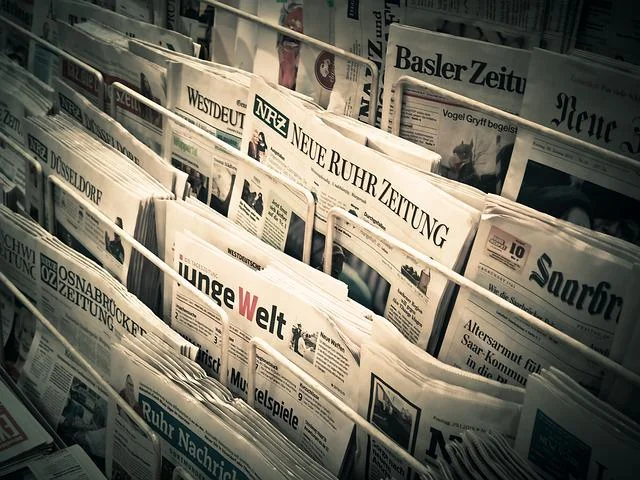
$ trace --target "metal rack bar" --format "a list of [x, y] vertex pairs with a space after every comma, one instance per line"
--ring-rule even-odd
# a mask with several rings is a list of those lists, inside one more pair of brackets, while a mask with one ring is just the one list
[[[110, 85], [111, 90], [118, 90], [126, 93], [150, 108], [161, 114], [165, 119], [169, 119], [200, 136], [252, 168], [256, 168], [279, 183], [294, 191], [306, 200], [307, 205], [302, 262], [310, 264], [313, 228], [315, 213], [315, 201], [310, 191], [296, 183], [287, 177], [258, 162], [193, 124], [176, 114], [145, 97], [119, 82], [115, 82]], [[115, 119], [117, 105], [112, 101], [110, 116]]]
[[22, 35], [29, 37], [29, 39], [37, 43], [44, 48], [57, 55], [65, 60], [78, 66], [93, 76], [96, 81], [97, 96], [100, 109], [104, 109], [104, 103], [105, 85], [103, 76], [101, 72], [72, 55], [48, 42], [34, 34], [16, 24], [4, 16], [0, 14], [0, 22], [5, 24]]
[[367, 58], [359, 56], [340, 48], [304, 34], [300, 33], [279, 25], [268, 22], [255, 15], [246, 12], [232, 7], [215, 0], [203, 0], [204, 2], [241, 18], [273, 30], [277, 32], [300, 41], [313, 47], [330, 52], [335, 56], [355, 63], [364, 64], [371, 72], [371, 91], [368, 118], [368, 124], [375, 125], [378, 98], [379, 78], [379, 71], [377, 65], [371, 60]]
[[4, 284], [7, 288], [29, 311], [64, 347], [71, 358], [84, 369], [85, 373], [89, 375], [102, 389], [108, 393], [111, 401], [115, 401], [119, 408], [125, 411], [128, 416], [147, 437], [153, 445], [154, 451], [156, 454], [156, 466], [155, 471], [158, 473], [157, 478], [159, 478], [161, 461], [160, 444], [157, 436], [140, 416], [134, 412], [133, 408], [114, 390], [74, 347], [27, 298], [1, 271], [0, 273], [0, 283]]
[[223, 385], [227, 385], [227, 372], [229, 341], [229, 320], [226, 312], [211, 299], [181, 276], [172, 268], [136, 240], [95, 207], [82, 198], [56, 175], [49, 175], [46, 180], [50, 185], [50, 198], [46, 199], [50, 202], [48, 225], [53, 232], [54, 204], [54, 186], [63, 190], [81, 204], [89, 211], [116, 232], [122, 240], [128, 243], [155, 266], [179, 284], [183, 286], [209, 309], [217, 313], [222, 322], [222, 341], [220, 371], [220, 381]]
[[594, 155], [607, 158], [619, 164], [637, 168], [638, 161], [615, 152], [610, 151], [585, 141], [554, 130], [550, 128], [470, 98], [407, 75], [402, 75], [392, 87], [395, 89], [393, 99], [394, 108], [392, 122], [392, 133], [400, 137], [400, 126], [402, 110], [402, 104], [405, 88], [409, 86], [423, 89], [446, 98], [471, 109], [486, 113], [518, 126], [555, 139], [567, 145], [588, 151]]
[[344, 209], [335, 207], [330, 210], [327, 221], [327, 231], [324, 256], [324, 273], [330, 273], [332, 264], [331, 248], [334, 238], [336, 222], [339, 218], [355, 224], [405, 252], [430, 268], [438, 272], [448, 279], [480, 296], [504, 310], [512, 314], [577, 352], [636, 386], [640, 386], [640, 375], [630, 371], [618, 363], [604, 356], [568, 335], [537, 318], [463, 276], [379, 229], [350, 214]]
[[421, 463], [400, 446], [339, 399], [324, 386], [309, 374], [289, 360], [281, 353], [263, 339], [255, 337], [250, 340], [248, 363], [248, 393], [247, 402], [253, 409], [255, 404], [255, 378], [256, 352], [258, 348], [265, 352], [300, 378], [346, 417], [372, 437], [382, 444], [394, 454], [407, 463], [412, 470], [428, 479], [432, 476], [429, 468]]

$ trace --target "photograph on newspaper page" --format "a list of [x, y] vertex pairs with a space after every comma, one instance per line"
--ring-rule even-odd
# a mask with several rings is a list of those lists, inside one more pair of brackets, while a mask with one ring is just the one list
[[520, 129], [501, 195], [545, 213], [589, 229], [610, 235], [640, 246], [640, 164], [572, 145], [554, 137], [524, 129]]
[[[382, 128], [390, 129], [394, 114], [394, 86], [401, 76], [408, 75], [511, 113], [519, 113], [525, 89], [530, 53], [526, 51], [399, 25], [391, 25], [386, 60]], [[517, 131], [517, 126], [484, 112], [476, 110], [421, 88], [406, 86], [404, 91], [399, 135], [441, 155], [440, 174], [473, 186], [488, 193], [499, 193], [496, 186], [500, 170], [508, 162]]]

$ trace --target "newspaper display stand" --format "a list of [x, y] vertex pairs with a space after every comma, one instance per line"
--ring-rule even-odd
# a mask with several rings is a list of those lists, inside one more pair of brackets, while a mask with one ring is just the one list
[[104, 109], [105, 91], [105, 84], [103, 76], [101, 72], [72, 55], [48, 42], [16, 24], [2, 15], [0, 15], [0, 22], [5, 27], [27, 37], [32, 41], [36, 42], [40, 46], [61, 58], [88, 72], [92, 76], [95, 81], [95, 85], [97, 94], [98, 104], [102, 110]]
[[[219, 316], [222, 324], [222, 342], [221, 371], [226, 371], [229, 345], [229, 322], [227, 314], [214, 301], [183, 278], [173, 269], [122, 229], [115, 223], [96, 208], [81, 197], [56, 175], [49, 175], [46, 181], [49, 185], [50, 196], [47, 200], [50, 205], [54, 206], [54, 187], [63, 190], [81, 204], [94, 215], [120, 235], [121, 239], [142, 255], [161, 271], [189, 291]], [[48, 219], [47, 224], [53, 234], [53, 225], [54, 211], [52, 207], [48, 211]], [[221, 376], [220, 381], [226, 386], [226, 376]]]
[[391, 126], [392, 135], [400, 136], [402, 110], [405, 87], [409, 86], [426, 90], [468, 108], [494, 116], [516, 125], [520, 128], [545, 136], [565, 145], [587, 151], [598, 157], [609, 160], [612, 164], [637, 168], [637, 162], [630, 158], [576, 138], [486, 104], [410, 76], [405, 74], [393, 85], [394, 90], [393, 104], [399, 106], [394, 109]]
[[[275, 31], [279, 33], [295, 39], [306, 45], [329, 52], [335, 56], [354, 63], [365, 65], [371, 72], [371, 92], [377, 92], [379, 88], [379, 70], [376, 64], [372, 61], [366, 58], [359, 56], [340, 48], [312, 37], [264, 20], [257, 16], [229, 6], [221, 2], [214, 0], [204, 0], [204, 3], [211, 5], [216, 9], [220, 9], [237, 17]], [[377, 107], [378, 99], [377, 95], [372, 94], [368, 114], [368, 124], [375, 125]]]
[[[287, 177], [274, 171], [249, 157], [207, 132], [201, 129], [178, 115], [152, 101], [117, 81], [109, 85], [113, 92], [121, 91], [131, 96], [141, 103], [160, 114], [166, 119], [170, 119], [184, 128], [193, 132], [209, 141], [218, 148], [233, 156], [240, 161], [250, 165], [273, 179], [276, 183], [285, 185], [306, 200], [307, 207], [306, 214], [302, 261], [308, 265], [311, 258], [311, 246], [315, 213], [315, 201], [310, 191], [304, 188]], [[109, 113], [112, 118], [116, 119], [116, 104], [112, 102]], [[171, 162], [171, 154], [170, 149], [165, 149], [165, 161]]]
[[[77, 350], [27, 298], [1, 271], [0, 274], [0, 283], [6, 287], [27, 309], [35, 319], [45, 327], [47, 331], [53, 335], [64, 347], [68, 355], [84, 369], [85, 373], [93, 379], [108, 395], [113, 402], [129, 416], [130, 420], [135, 423], [139, 430], [143, 433], [153, 446], [156, 468], [153, 470], [157, 472], [159, 478], [160, 471], [161, 457], [159, 440], [157, 436], [146, 423], [143, 419], [136, 414], [133, 409], [101, 376]], [[5, 349], [0, 345], [2, 351]]]
[[352, 222], [398, 248], [405, 251], [419, 262], [438, 272], [461, 287], [469, 290], [530, 324], [569, 348], [583, 355], [633, 385], [640, 386], [640, 376], [600, 353], [525, 311], [520, 309], [506, 300], [443, 265], [382, 231], [375, 228], [366, 222], [350, 214], [343, 209], [335, 207], [329, 212], [324, 260], [324, 273], [330, 273], [332, 261], [331, 248], [334, 236], [336, 222], [340, 219], [347, 222]]

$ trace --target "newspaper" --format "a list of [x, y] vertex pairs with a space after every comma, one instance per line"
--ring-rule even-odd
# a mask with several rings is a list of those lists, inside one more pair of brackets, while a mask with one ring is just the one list
[[[253, 427], [244, 422], [234, 403], [218, 398], [221, 387], [202, 382], [187, 384], [183, 382], [180, 388], [129, 352], [122, 350], [115, 360], [118, 374], [111, 377], [112, 385], [124, 385], [129, 391], [128, 402], [159, 437], [162, 462], [161, 478], [170, 479], [176, 467], [181, 466], [196, 478], [234, 478], [257, 479], [308, 478], [298, 464], [287, 464], [285, 459], [297, 454], [291, 444], [278, 439], [281, 454], [275, 454], [279, 446], [272, 443], [275, 439], [267, 437], [265, 429], [249, 433]], [[130, 436], [132, 429], [124, 419], [116, 417], [116, 422], [109, 428], [114, 430], [116, 438], [121, 431]], [[306, 468], [314, 472], [314, 478], [329, 478], [328, 473], [309, 464]]]
[[50, 424], [65, 443], [81, 445], [101, 471], [105, 471], [108, 412], [108, 393], [100, 385], [69, 357], [61, 343], [45, 330], [42, 324], [38, 323], [24, 368], [18, 384], [28, 397], [40, 410]]
[[328, 110], [344, 114], [367, 122], [372, 96], [377, 96], [377, 108], [375, 118], [375, 126], [381, 126], [383, 84], [387, 42], [390, 24], [397, 22], [405, 23], [405, 2], [376, 0], [353, 2], [346, 0], [335, 1], [334, 26], [334, 44], [338, 47], [370, 60], [377, 66], [379, 75], [379, 87], [376, 93], [372, 84], [372, 71], [362, 63], [348, 62], [336, 59], [335, 66], [336, 85], [347, 81], [352, 83], [356, 91], [343, 92], [338, 89], [339, 95], [332, 95]]
[[[386, 60], [382, 121], [382, 128], [390, 130], [395, 108], [393, 102], [394, 86], [401, 76], [408, 75], [511, 113], [519, 114], [526, 85], [530, 53], [522, 50], [400, 25], [391, 25]], [[499, 193], [497, 186], [501, 168], [506, 168], [518, 129], [516, 125], [419, 88], [405, 87], [400, 122], [400, 136], [434, 151], [442, 156], [440, 171], [442, 175], [471, 185], [489, 193]]]
[[[539, 46], [543, 39], [542, 34], [562, 37], [568, 12], [567, 7], [570, 2], [566, 0], [555, 2], [562, 6], [552, 7], [551, 11], [547, 10], [549, 3], [543, 0], [524, 0], [514, 1], [500, 0], [491, 5], [479, 0], [474, 0], [464, 3], [451, 1], [435, 2], [424, 0], [407, 0], [406, 20], [408, 24], [430, 30], [512, 47], [527, 49]], [[556, 40], [556, 48], [562, 48], [562, 38]], [[553, 22], [546, 17], [553, 15]], [[552, 44], [545, 48], [552, 48]], [[548, 30], [553, 25], [554, 29]]]
[[[311, 194], [265, 166], [258, 164], [234, 148], [219, 141], [197, 128], [189, 129], [170, 120], [168, 124], [171, 131], [170, 144], [172, 165], [188, 174], [191, 196], [230, 219], [267, 243], [299, 259], [303, 259], [311, 228], [307, 219], [313, 209], [313, 198]], [[219, 131], [217, 135], [231, 138]], [[255, 149], [253, 155], [259, 155], [259, 149]]]
[[56, 92], [56, 104], [59, 111], [63, 111], [83, 125], [88, 130], [105, 143], [110, 145], [128, 158], [147, 172], [163, 186], [180, 198], [184, 196], [186, 187], [187, 175], [166, 162], [148, 147], [138, 140], [122, 126], [92, 104], [84, 97], [59, 78], [55, 77], [53, 81], [53, 85]]
[[593, 0], [585, 0], [582, 15], [576, 38], [575, 47], [583, 50], [628, 62], [636, 65], [640, 64], [640, 57], [637, 51], [633, 46], [638, 40], [637, 25], [640, 19], [638, 10], [625, 8], [624, 2], [612, 2], [603, 4]]
[[156, 44], [174, 51], [191, 55], [195, 54], [193, 41], [188, 37], [177, 32], [164, 29], [144, 21], [137, 20], [129, 16], [121, 15], [85, 1], [77, 0], [55, 0], [54, 5], [56, 19], [72, 24], [89, 20], [95, 21], [119, 31], [131, 38], [135, 38]]
[[636, 245], [640, 245], [640, 189], [636, 179], [640, 178], [640, 168], [635, 161], [624, 159], [600, 149], [575, 146], [550, 135], [521, 128], [516, 141], [512, 157], [501, 194], [505, 197], [556, 217], [593, 230], [617, 237]]
[[[4, 380], [0, 380], [0, 411], [2, 439], [0, 443], [0, 465], [7, 465], [43, 453], [52, 448], [53, 440], [51, 436], [38, 422]], [[7, 362], [6, 354], [2, 361]], [[2, 305], [3, 315], [6, 307]], [[11, 304], [9, 308], [14, 309]]]
[[[632, 286], [638, 282], [638, 265], [589, 239], [585, 232], [581, 239], [572, 228], [563, 222], [549, 220], [531, 210], [517, 214], [496, 197], [485, 209], [465, 272], [466, 277], [495, 294], [606, 356], [611, 355], [617, 332], [625, 330], [633, 322], [637, 301]], [[439, 354], [440, 360], [458, 367], [511, 385], [526, 386], [529, 376], [551, 365], [559, 367], [591, 391], [600, 392], [603, 372], [600, 367], [547, 334], [493, 304], [487, 299], [468, 291], [462, 291], [458, 296]]]
[[[174, 266], [178, 273], [216, 301], [228, 313], [230, 324], [229, 354], [227, 378], [231, 391], [242, 398], [247, 396], [247, 353], [251, 337], [264, 338], [295, 364], [309, 372], [335, 395], [355, 409], [355, 381], [359, 366], [331, 320], [310, 301], [299, 296], [265, 278], [262, 272], [254, 271], [237, 259], [195, 237], [177, 232], [175, 241]], [[344, 420], [339, 412], [321, 399], [316, 391], [266, 355], [259, 353], [256, 375], [256, 408], [312, 457], [335, 474], [341, 470], [352, 434], [353, 424]], [[172, 302], [172, 323], [191, 337], [214, 329], [205, 306], [185, 290], [174, 286]], [[209, 343], [208, 353], [219, 366], [220, 345]]]
[[[45, 178], [53, 173], [102, 214], [149, 248], [155, 249], [152, 202], [153, 197], [170, 198], [171, 194], [129, 159], [92, 137], [67, 116], [63, 114], [53, 117], [30, 117], [25, 126], [25, 136], [30, 150], [41, 164]], [[140, 278], [136, 276], [138, 267], [146, 263], [138, 256], [128, 254], [118, 235], [114, 235], [111, 227], [108, 232], [94, 214], [90, 214], [78, 201], [66, 203], [58, 196], [55, 204], [47, 206], [49, 214], [56, 212], [50, 219], [55, 222], [51, 226], [70, 246], [88, 254], [140, 295]], [[108, 164], [102, 163], [109, 158]], [[47, 192], [50, 186], [47, 182]]]
[[[165, 69], [129, 52], [127, 37], [91, 21], [81, 23], [71, 26], [58, 20], [59, 46], [63, 49], [97, 69], [103, 74], [106, 86], [116, 81], [123, 83], [149, 99], [163, 106], [166, 105], [166, 73]], [[98, 90], [93, 77], [79, 67], [63, 60], [61, 68], [61, 78], [87, 97], [99, 108], [108, 112], [112, 101], [117, 105], [115, 119], [158, 154], [162, 154], [163, 136], [163, 120], [160, 114], [121, 91], [117, 91], [113, 100], [105, 91], [105, 105], [98, 105]]]
[[0, 475], [9, 474], [14, 475], [18, 478], [28, 478], [36, 480], [45, 480], [62, 476], [73, 478], [89, 478], [98, 480], [106, 478], [79, 444], [75, 444], [53, 453], [39, 457], [22, 463], [11, 468], [0, 471]]
[[515, 445], [517, 452], [528, 459], [547, 477], [558, 478], [570, 476], [591, 479], [606, 479], [610, 478], [633, 479], [640, 462], [636, 453], [640, 447], [640, 427], [636, 424], [621, 431], [606, 414], [599, 413], [608, 406], [585, 391], [575, 382], [567, 384], [557, 378], [550, 372], [543, 370], [540, 374], [532, 375], [529, 381]]
[[[545, 126], [623, 155], [636, 159], [640, 159], [640, 138], [637, 114], [640, 97], [637, 75], [612, 68], [574, 56], [557, 54], [536, 48], [532, 54], [527, 89], [523, 102], [521, 113], [523, 117]], [[556, 72], [552, 75], [547, 74], [549, 70]]]
[[220, 69], [219, 74], [185, 63], [171, 63], [168, 68], [167, 75], [168, 92], [167, 97], [167, 108], [171, 110], [224, 141], [234, 147], [239, 148], [243, 132], [248, 86], [238, 82], [237, 77]]
[[[513, 442], [518, 427], [521, 405], [430, 378], [415, 368], [406, 364], [391, 352], [373, 342], [363, 344], [360, 368], [358, 412], [373, 425], [421, 462], [436, 469], [438, 460], [451, 461], [445, 445], [456, 440], [464, 430], [501, 433]], [[358, 428], [357, 473], [360, 478], [412, 478], [409, 466], [394, 455], [375, 439]]]
[[[1, 206], [3, 246], [2, 255], [2, 270], [33, 302], [48, 319], [72, 342], [78, 341], [78, 349], [99, 372], [107, 374], [110, 368], [109, 352], [116, 340], [124, 336], [139, 338], [148, 333], [154, 333], [164, 339], [177, 352], [195, 358], [198, 350], [174, 332], [103, 269], [67, 247], [62, 242], [47, 234], [33, 223], [21, 219]], [[14, 336], [31, 325], [32, 332], [35, 321], [23, 310], [19, 310], [21, 323], [14, 322]], [[18, 372], [23, 364], [19, 348], [14, 367]], [[26, 229], [34, 229], [33, 233]]]
[[[263, 136], [266, 146], [260, 162], [275, 169], [311, 190], [316, 198], [316, 212], [315, 227], [320, 247], [324, 242], [322, 237], [326, 231], [326, 218], [330, 207], [340, 206], [402, 240], [422, 252], [431, 255], [447, 266], [456, 266], [464, 255], [465, 247], [474, 231], [477, 213], [427, 182], [413, 171], [342, 136], [287, 96], [258, 79], [253, 79], [249, 103], [251, 115], [247, 117], [241, 150], [246, 151], [255, 146], [253, 138]], [[448, 205], [446, 216], [432, 209], [433, 205]], [[312, 254], [312, 266], [321, 265], [321, 258]], [[314, 242], [313, 252], [318, 251]]]
[[171, 16], [175, 19], [172, 29], [191, 38], [195, 42], [199, 45], [199, 57], [207, 60], [211, 59], [211, 50], [212, 28], [214, 17], [214, 7], [203, 1], [197, 0], [168, 0], [168, 17]]

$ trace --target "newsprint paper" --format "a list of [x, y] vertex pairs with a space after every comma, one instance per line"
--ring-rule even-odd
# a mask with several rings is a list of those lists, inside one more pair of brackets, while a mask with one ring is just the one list
[[[408, 75], [511, 113], [519, 114], [525, 91], [530, 52], [401, 25], [393, 24], [390, 29], [385, 68], [382, 120], [382, 128], [390, 130], [395, 108], [393, 104], [394, 86], [401, 76]], [[405, 87], [400, 122], [400, 136], [439, 153], [442, 157], [440, 173], [444, 176], [469, 184], [488, 193], [499, 193], [497, 184], [500, 168], [507, 164], [517, 131], [516, 125], [456, 103], [420, 88]]]
[[598, 63], [573, 56], [557, 54], [536, 48], [531, 55], [530, 74], [521, 112], [521, 116], [553, 129], [634, 159], [640, 159], [640, 118], [638, 114], [640, 107], [640, 84], [638, 75], [602, 65]]
[[[610, 249], [601, 248], [582, 232], [579, 236], [573, 226], [530, 211], [519, 213], [495, 196], [495, 201], [489, 201], [482, 218], [465, 273], [466, 277], [495, 294], [604, 355], [610, 357], [617, 331], [623, 331], [634, 322], [638, 303], [636, 289], [639, 271], [637, 265]], [[590, 390], [599, 393], [604, 372], [602, 368], [530, 325], [476, 294], [464, 290], [458, 296], [439, 355], [442, 361], [501, 382], [525, 387], [529, 375], [549, 366], [557, 366]]]
[[[228, 372], [219, 373], [227, 376], [230, 391], [244, 399], [248, 393], [248, 359], [249, 341], [254, 337], [263, 338], [296, 364], [311, 374], [335, 395], [355, 409], [356, 395], [357, 362], [329, 317], [308, 300], [304, 300], [266, 278], [261, 271], [254, 271], [240, 260], [188, 233], [177, 232], [175, 239], [174, 266], [178, 273], [210, 297], [228, 313], [230, 325]], [[268, 356], [259, 353], [256, 371], [256, 408], [299, 446], [336, 475], [342, 466], [354, 426], [332, 407], [323, 401], [314, 390]], [[171, 313], [173, 323], [190, 327], [189, 337], [193, 337], [205, 330], [217, 338], [215, 331], [219, 328], [202, 303], [182, 287], [174, 286]], [[208, 342], [207, 352], [213, 367], [220, 364], [221, 342]], [[301, 336], [310, 340], [303, 348], [299, 347], [297, 340]]]
[[[640, 246], [640, 163], [631, 159], [625, 159], [602, 150], [572, 145], [553, 136], [522, 128], [518, 134], [501, 195], [542, 212], [592, 230], [614, 236]], [[594, 94], [587, 97], [593, 99], [601, 95]]]

